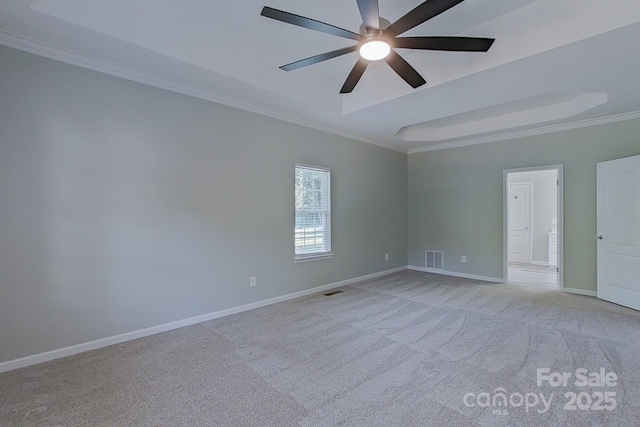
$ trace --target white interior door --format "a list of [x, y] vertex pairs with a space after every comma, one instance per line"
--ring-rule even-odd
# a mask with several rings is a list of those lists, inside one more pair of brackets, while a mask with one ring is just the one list
[[527, 183], [508, 184], [508, 262], [530, 263], [530, 241], [531, 237], [530, 232], [530, 203], [531, 185]]
[[596, 164], [597, 166], [597, 296], [602, 299], [632, 308], [640, 311], [640, 155]]

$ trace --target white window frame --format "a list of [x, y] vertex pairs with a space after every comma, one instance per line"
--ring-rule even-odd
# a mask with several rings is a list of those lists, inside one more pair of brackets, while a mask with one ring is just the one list
[[[305, 262], [332, 258], [334, 254], [331, 251], [331, 170], [328, 168], [308, 165], [296, 163], [294, 171], [294, 253], [294, 262]], [[327, 174], [327, 188], [322, 191], [327, 193], [325, 197], [326, 205], [325, 209], [318, 209], [306, 210], [297, 208], [296, 197], [295, 179], [298, 169], [303, 169], [322, 172]], [[299, 212], [306, 212], [323, 213], [326, 215], [325, 222], [327, 230], [324, 234], [327, 240], [326, 244], [327, 250], [315, 252], [299, 252], [296, 243], [296, 224]]]

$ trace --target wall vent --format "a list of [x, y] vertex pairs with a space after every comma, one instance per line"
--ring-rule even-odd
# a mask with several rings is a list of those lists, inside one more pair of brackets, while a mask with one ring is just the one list
[[443, 270], [443, 251], [439, 251], [425, 250], [425, 267], [432, 269], [438, 269]]

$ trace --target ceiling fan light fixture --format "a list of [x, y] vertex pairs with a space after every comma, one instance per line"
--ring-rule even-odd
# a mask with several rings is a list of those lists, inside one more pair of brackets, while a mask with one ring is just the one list
[[358, 51], [360, 57], [352, 69], [340, 90], [341, 94], [351, 93], [369, 65], [371, 61], [384, 60], [395, 73], [414, 89], [426, 84], [426, 80], [401, 56], [394, 49], [406, 49], [463, 52], [487, 52], [495, 40], [490, 38], [446, 36], [399, 36], [450, 9], [465, 0], [426, 0], [393, 23], [380, 16], [378, 0], [355, 0], [362, 19], [358, 33], [320, 21], [266, 6], [262, 8], [261, 16], [289, 24], [358, 42], [357, 44], [322, 53], [278, 67], [286, 72], [318, 63]]
[[385, 58], [390, 54], [391, 48], [389, 44], [385, 41], [380, 39], [372, 38], [361, 45], [359, 49], [359, 53], [362, 58], [370, 61], [374, 61], [381, 60]]

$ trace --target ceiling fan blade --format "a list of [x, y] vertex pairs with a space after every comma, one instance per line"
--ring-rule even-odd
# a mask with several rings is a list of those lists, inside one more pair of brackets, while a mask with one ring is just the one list
[[262, 10], [261, 15], [272, 19], [309, 29], [333, 35], [358, 41], [362, 39], [361, 35], [326, 23], [294, 14], [266, 6]]
[[357, 0], [358, 7], [363, 20], [364, 26], [370, 28], [377, 30], [381, 29], [380, 28], [379, 9], [378, 0]]
[[424, 79], [410, 64], [394, 51], [392, 50], [385, 60], [398, 75], [402, 78], [410, 85], [414, 88], [424, 85], [426, 82]]
[[432, 37], [403, 37], [395, 38], [392, 45], [397, 48], [446, 51], [484, 52], [488, 51], [496, 39], [486, 38], [464, 37]]
[[289, 71], [311, 65], [330, 59], [353, 52], [358, 50], [358, 45], [352, 46], [327, 52], [287, 64], [280, 67], [279, 68], [285, 71]]
[[396, 21], [384, 31], [387, 36], [394, 37], [407, 31], [444, 12], [454, 6], [465, 0], [427, 0]]
[[370, 62], [362, 58], [360, 58], [357, 62], [347, 78], [340, 91], [341, 94], [351, 93], [362, 76], [368, 65]]

